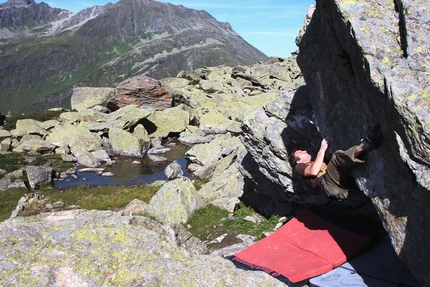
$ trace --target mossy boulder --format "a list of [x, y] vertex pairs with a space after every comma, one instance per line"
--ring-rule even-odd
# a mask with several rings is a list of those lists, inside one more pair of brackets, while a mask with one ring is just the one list
[[154, 217], [158, 220], [164, 223], [185, 223], [195, 210], [202, 207], [202, 203], [197, 195], [197, 191], [190, 179], [185, 177], [181, 177], [173, 180], [167, 181], [153, 197], [146, 208], [146, 213]]
[[115, 88], [99, 87], [77, 87], [73, 89], [73, 93], [71, 97], [71, 107], [73, 110], [80, 111], [91, 108], [97, 106], [106, 106], [110, 99], [114, 97], [115, 93]]
[[154, 124], [156, 128], [155, 132], [151, 133], [151, 137], [159, 138], [166, 137], [171, 133], [179, 134], [180, 132], [184, 131], [190, 122], [190, 115], [188, 111], [184, 106], [181, 105], [176, 107], [170, 108], [162, 111], [158, 111], [148, 117], [148, 120]]
[[143, 140], [138, 137], [127, 131], [117, 127], [114, 127], [109, 130], [109, 138], [112, 148], [113, 152], [117, 154], [136, 157], [142, 157], [146, 151], [143, 151]]
[[[286, 286], [282, 282], [261, 271], [250, 272], [236, 268], [232, 262], [218, 256], [204, 255], [178, 247], [176, 241], [182, 242], [181, 246], [187, 246], [187, 239], [195, 240], [188, 234], [182, 238], [183, 229], [172, 226], [162, 226], [145, 217], [137, 216], [121, 216], [119, 212], [103, 211], [68, 210], [70, 211], [53, 212], [30, 217], [17, 217], [0, 223], [0, 267], [2, 271], [2, 284], [6, 286], [53, 286], [68, 285], [70, 281], [77, 286], [192, 286]], [[178, 234], [177, 238], [171, 234]]]

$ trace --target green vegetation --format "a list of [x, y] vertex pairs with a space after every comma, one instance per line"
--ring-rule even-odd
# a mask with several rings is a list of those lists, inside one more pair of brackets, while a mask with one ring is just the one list
[[132, 48], [128, 45], [124, 43], [119, 43], [116, 47], [117, 51], [121, 54], [124, 54], [129, 52], [133, 50], [133, 48]]
[[5, 191], [0, 191], [0, 222], [1, 222], [9, 218], [10, 218], [12, 212], [16, 207], [19, 200], [23, 195], [28, 193], [28, 190], [24, 188], [19, 188], [17, 189]]
[[148, 202], [158, 190], [160, 186], [147, 185], [149, 186], [100, 186], [96, 187], [90, 186], [79, 186], [67, 189], [61, 192], [55, 189], [45, 189], [37, 193], [43, 194], [48, 198], [54, 201], [61, 201], [68, 205], [77, 205], [84, 209], [93, 210], [91, 209], [104, 210], [114, 210], [125, 206], [135, 199], [139, 199], [143, 201]]
[[[224, 234], [228, 234], [228, 236], [234, 240], [237, 235], [242, 234], [248, 234], [256, 237], [256, 239], [262, 239], [264, 231], [273, 231], [279, 220], [279, 216], [273, 216], [269, 219], [263, 218], [260, 223], [256, 223], [246, 220], [245, 217], [250, 216], [256, 213], [252, 208], [248, 207], [241, 203], [238, 209], [229, 216], [229, 212], [218, 207], [210, 205], [202, 209], [197, 210], [190, 218], [184, 226], [190, 226], [188, 230], [202, 241], [210, 241]], [[237, 242], [241, 240], [236, 240]]]
[[[62, 201], [68, 206], [76, 205], [84, 209], [91, 210], [95, 209], [100, 210], [114, 210], [124, 207], [134, 199], [139, 199], [147, 203], [158, 190], [160, 186], [147, 185], [149, 186], [102, 186], [98, 187], [84, 186], [73, 187], [63, 191], [49, 187], [50, 186], [43, 187], [36, 192], [40, 195], [44, 195], [47, 202], [53, 203], [58, 201]], [[0, 191], [0, 222], [9, 218], [12, 212], [16, 207], [19, 200], [23, 195], [29, 193], [25, 188], [13, 189], [15, 190]], [[28, 216], [40, 213], [44, 211], [45, 206], [38, 204], [34, 205], [19, 215]]]
[[142, 33], [141, 38], [142, 36], [142, 39], [148, 40], [152, 40], [153, 34], [152, 32], [148, 32], [146, 33]]

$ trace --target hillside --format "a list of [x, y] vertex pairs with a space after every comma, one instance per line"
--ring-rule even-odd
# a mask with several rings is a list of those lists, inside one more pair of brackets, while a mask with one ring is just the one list
[[0, 93], [1, 109], [15, 113], [46, 110], [47, 108], [59, 106], [67, 107], [73, 86], [113, 86], [131, 76], [142, 74], [159, 79], [175, 75], [182, 70], [192, 70], [206, 66], [253, 64], [260, 60], [264, 60], [268, 57], [250, 45], [234, 31], [228, 23], [219, 22], [205, 11], [198, 11], [175, 5], [148, 0], [122, 0], [117, 3], [104, 6], [95, 6], [74, 14], [70, 11], [52, 8], [46, 3], [36, 3], [32, 0], [14, 1], [0, 5], [0, 63]]

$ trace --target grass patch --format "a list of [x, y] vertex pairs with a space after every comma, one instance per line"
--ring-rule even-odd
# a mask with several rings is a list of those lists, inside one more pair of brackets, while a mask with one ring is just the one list
[[[212, 205], [206, 206], [205, 208], [197, 210], [190, 218], [184, 226], [189, 226], [188, 230], [202, 241], [210, 241], [224, 234], [228, 234], [230, 243], [236, 243], [230, 241], [235, 239], [235, 237], [240, 234], [248, 234], [256, 237], [257, 240], [264, 237], [263, 232], [268, 231], [273, 231], [279, 220], [279, 216], [273, 216], [269, 219], [263, 218], [260, 223], [256, 223], [243, 219], [247, 216], [251, 216], [256, 213], [252, 208], [248, 207], [241, 203], [239, 208], [231, 214], [227, 211]], [[218, 248], [221, 246], [215, 246]]]
[[147, 185], [149, 186], [100, 186], [96, 187], [88, 186], [82, 186], [72, 187], [62, 191], [55, 189], [47, 189], [37, 192], [54, 201], [61, 201], [68, 205], [77, 205], [84, 209], [93, 210], [93, 209], [102, 210], [113, 210], [124, 207], [134, 199], [139, 199], [148, 203], [155, 193], [159, 190], [159, 186]]
[[[161, 187], [154, 185], [148, 185], [146, 186], [102, 186], [98, 187], [84, 186], [72, 187], [62, 191], [46, 186], [36, 191], [40, 195], [45, 195], [46, 202], [53, 203], [59, 201], [64, 202], [66, 206], [77, 205], [83, 209], [92, 210], [115, 210], [124, 207], [136, 198], [148, 203], [153, 196]], [[23, 195], [28, 193], [28, 189], [21, 188], [13, 190], [0, 191], [0, 222], [9, 218], [12, 212], [16, 207], [19, 200]], [[44, 211], [44, 206], [36, 204], [20, 215], [27, 216], [37, 214]]]
[[4, 221], [10, 217], [12, 212], [16, 207], [19, 200], [24, 194], [28, 193], [28, 190], [24, 188], [20, 188], [11, 190], [4, 191], [0, 191], [0, 221]]

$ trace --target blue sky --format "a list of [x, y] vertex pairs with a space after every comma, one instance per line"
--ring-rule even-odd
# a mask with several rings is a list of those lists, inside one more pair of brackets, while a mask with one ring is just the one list
[[[240, 35], [249, 43], [264, 53], [269, 56], [288, 57], [296, 50], [295, 39], [301, 26], [303, 23], [308, 9], [311, 4], [315, 4], [315, 0], [167, 0], [162, 2], [166, 2], [198, 10], [205, 10], [219, 21], [224, 22], [229, 22], [234, 30]], [[76, 13], [83, 9], [96, 5], [104, 5], [110, 2], [115, 3], [119, 1], [99, 0], [85, 0], [81, 1], [67, 0], [35, 0], [36, 3], [45, 2], [52, 7], [70, 10]], [[6, 2], [5, 0], [0, 0], [0, 4]]]

